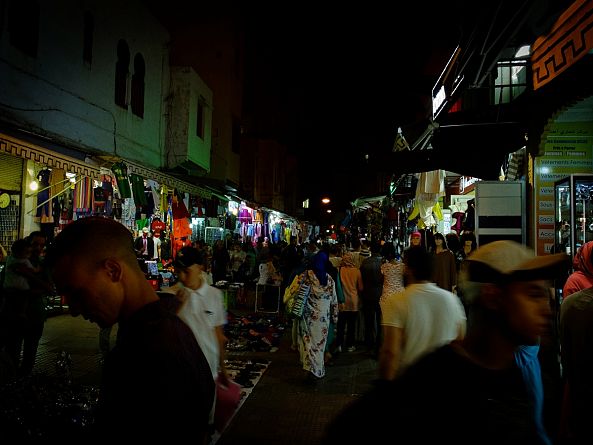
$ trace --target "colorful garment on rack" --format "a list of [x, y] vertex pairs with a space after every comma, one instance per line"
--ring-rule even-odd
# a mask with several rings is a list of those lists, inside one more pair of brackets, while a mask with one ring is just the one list
[[172, 206], [171, 204], [173, 216], [174, 220], [182, 219], [186, 219], [190, 217], [190, 215], [184, 202], [181, 196], [177, 195], [174, 195], [172, 201]]
[[191, 241], [192, 230], [189, 226], [189, 220], [186, 218], [179, 219], [174, 219], [173, 228], [173, 257], [175, 258], [179, 249], [192, 242]]
[[130, 185], [128, 177], [128, 170], [126, 165], [122, 161], [118, 161], [112, 165], [111, 169], [115, 176], [119, 193], [122, 199], [127, 198], [131, 198], [132, 196]]
[[154, 203], [154, 212], [162, 211], [163, 207], [161, 205], [161, 196], [159, 188], [159, 184], [156, 181], [148, 179], [146, 181], [147, 186], [149, 189], [152, 196], [152, 199]]
[[164, 183], [161, 188], [161, 191], [159, 199], [159, 208], [161, 212], [162, 212], [164, 216], [168, 210], [169, 206], [169, 192], [168, 188]]
[[89, 177], [83, 177], [76, 183], [74, 191], [74, 202], [73, 206], [76, 212], [80, 213], [87, 209], [92, 209], [93, 187], [93, 180]]
[[136, 206], [145, 206], [148, 204], [145, 193], [144, 186], [144, 179], [139, 175], [135, 174], [131, 174], [129, 177], [131, 185], [133, 197], [135, 202]]
[[57, 197], [62, 194], [66, 186], [69, 186], [70, 184], [66, 177], [66, 173], [64, 169], [54, 168], [51, 171], [49, 179], [50, 189], [50, 195], [52, 198]]

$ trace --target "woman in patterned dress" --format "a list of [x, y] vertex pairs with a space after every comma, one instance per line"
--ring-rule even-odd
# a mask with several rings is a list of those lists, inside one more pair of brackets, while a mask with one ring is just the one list
[[381, 304], [388, 299], [391, 295], [403, 292], [404, 288], [403, 277], [403, 270], [404, 266], [402, 261], [396, 257], [396, 252], [394, 244], [391, 241], [385, 244], [382, 252], [386, 262], [381, 265], [381, 271], [384, 277], [383, 290], [380, 300]]
[[297, 328], [300, 357], [303, 369], [309, 373], [307, 377], [323, 378], [325, 375], [324, 354], [329, 331], [330, 321], [337, 323], [338, 313], [338, 304], [334, 280], [326, 271], [327, 254], [319, 251], [312, 259], [308, 269], [301, 274], [301, 279], [306, 279], [311, 285], [311, 290], [303, 312], [303, 318], [299, 320]]

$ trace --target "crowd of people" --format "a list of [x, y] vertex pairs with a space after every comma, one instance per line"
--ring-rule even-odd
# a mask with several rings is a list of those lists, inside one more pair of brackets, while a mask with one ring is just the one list
[[[352, 240], [349, 246], [317, 242], [272, 244], [259, 240], [255, 246], [217, 241], [211, 248], [200, 243], [180, 249], [173, 262], [179, 281], [164, 292], [154, 291], [138, 261], [131, 233], [122, 225], [107, 218], [88, 217], [67, 225], [45, 253], [46, 238], [38, 231], [13, 244], [5, 264], [0, 321], [0, 349], [14, 376], [31, 374], [44, 322], [42, 297], [51, 291], [63, 296], [73, 316], [80, 314], [105, 329], [118, 325], [117, 341], [105, 356], [99, 408], [93, 435], [105, 438], [116, 429], [123, 438], [148, 440], [195, 437], [203, 444], [211, 437], [218, 390], [232, 383], [225, 368], [225, 313], [222, 292], [211, 284], [228, 280], [279, 285], [286, 304], [305, 288], [308, 294], [300, 315], [293, 319], [291, 344], [296, 351], [306, 379], [315, 382], [323, 379], [336, 356], [362, 348], [378, 362], [375, 387], [342, 410], [326, 427], [325, 444], [380, 441], [395, 430], [403, 443], [448, 440], [466, 443], [557, 443], [573, 445], [589, 442], [593, 436], [589, 423], [591, 387], [588, 376], [593, 367], [591, 350], [593, 301], [590, 282], [593, 244], [585, 243], [574, 256], [574, 271], [566, 282], [560, 322], [560, 335], [564, 393], [558, 431], [549, 431], [544, 418], [544, 387], [539, 357], [541, 339], [551, 323], [551, 280], [567, 274], [569, 257], [563, 253], [538, 257], [528, 248], [512, 241], [494, 241], [476, 249], [473, 234], [458, 238], [413, 232], [403, 253], [389, 241]], [[459, 415], [464, 415], [463, 432], [459, 428]], [[9, 378], [3, 365], [3, 379]]]
[[33, 231], [25, 238], [17, 240], [12, 244], [9, 255], [7, 252], [2, 273], [0, 299], [0, 351], [3, 355], [3, 373], [7, 379], [16, 376], [25, 376], [30, 374], [33, 370], [38, 347], [42, 335], [46, 317], [46, 306], [45, 297], [53, 294], [53, 288], [52, 281], [43, 262], [43, 258], [46, 241], [46, 237], [41, 231]]

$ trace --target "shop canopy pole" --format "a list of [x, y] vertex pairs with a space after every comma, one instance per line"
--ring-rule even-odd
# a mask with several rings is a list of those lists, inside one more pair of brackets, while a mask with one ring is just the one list
[[46, 190], [52, 187], [54, 187], [70, 181], [70, 178], [67, 178], [55, 184], [52, 184], [41, 189], [39, 189], [34, 193], [33, 193], [26, 195], [26, 197], [30, 197], [36, 195], [41, 192]]
[[[29, 214], [36, 210], [40, 207], [51, 201], [53, 199], [68, 191], [68, 188], [64, 188], [63, 190], [54, 196], [51, 197], [40, 204], [39, 204], [28, 212], [27, 213]], [[81, 181], [87, 177], [83, 176], [73, 184], [75, 185], [81, 182]], [[46, 187], [44, 190], [50, 187]]]

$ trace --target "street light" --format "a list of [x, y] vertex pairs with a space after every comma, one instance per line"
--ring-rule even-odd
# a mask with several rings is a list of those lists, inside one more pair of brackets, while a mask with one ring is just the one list
[[325, 197], [321, 199], [321, 202], [324, 204], [328, 204], [330, 203], [330, 199], [326, 197]]

